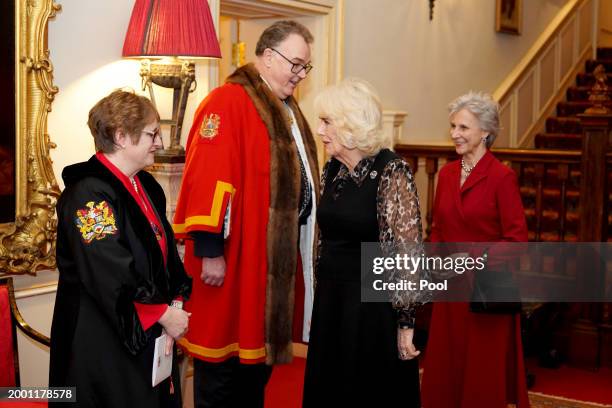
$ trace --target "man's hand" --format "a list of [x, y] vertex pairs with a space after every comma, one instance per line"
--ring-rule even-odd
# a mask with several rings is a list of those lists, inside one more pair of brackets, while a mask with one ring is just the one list
[[223, 256], [212, 258], [202, 258], [202, 269], [200, 277], [204, 283], [213, 286], [220, 286], [223, 284], [225, 276], [226, 264]]

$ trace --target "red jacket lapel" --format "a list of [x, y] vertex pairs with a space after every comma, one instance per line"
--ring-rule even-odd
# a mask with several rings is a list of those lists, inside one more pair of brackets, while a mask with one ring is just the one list
[[480, 159], [475, 167], [468, 177], [463, 185], [460, 189], [460, 194], [464, 194], [470, 189], [477, 184], [484, 181], [488, 177], [488, 172], [490, 165], [494, 162], [494, 158], [491, 152], [488, 149], [484, 156]]

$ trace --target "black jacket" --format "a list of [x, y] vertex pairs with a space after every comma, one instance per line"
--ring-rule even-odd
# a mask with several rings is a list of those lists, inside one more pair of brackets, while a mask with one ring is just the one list
[[166, 202], [162, 188], [149, 173], [142, 171], [137, 175], [161, 219], [166, 234], [168, 249], [167, 266], [164, 265], [162, 252], [149, 222], [132, 196], [119, 180], [94, 156], [88, 161], [66, 167], [62, 174], [66, 187], [57, 204], [58, 224], [57, 261], [60, 274], [51, 333], [50, 386], [76, 386], [78, 406], [137, 407], [180, 406], [180, 387], [176, 377], [175, 384], [176, 395], [170, 396], [170, 380], [165, 381], [153, 389], [151, 381], [154, 341], [161, 333], [162, 327], [157, 323], [144, 332], [133, 303], [168, 304], [177, 296], [189, 297], [192, 281], [186, 274], [177, 252], [171, 227], [165, 216]]

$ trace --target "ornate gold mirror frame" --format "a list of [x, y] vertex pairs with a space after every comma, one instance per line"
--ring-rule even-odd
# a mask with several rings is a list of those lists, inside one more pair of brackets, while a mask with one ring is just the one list
[[52, 82], [53, 67], [49, 59], [49, 52], [47, 42], [47, 32], [49, 19], [54, 17], [61, 7], [50, 0], [14, 0], [15, 14], [14, 36], [15, 40], [15, 113], [15, 215], [14, 222], [0, 224], [0, 276], [11, 274], [35, 274], [38, 269], [55, 269], [55, 245], [57, 221], [55, 215], [55, 205], [60, 193], [52, 168], [49, 151], [54, 146], [47, 133], [47, 116], [51, 109], [51, 104], [58, 89]]

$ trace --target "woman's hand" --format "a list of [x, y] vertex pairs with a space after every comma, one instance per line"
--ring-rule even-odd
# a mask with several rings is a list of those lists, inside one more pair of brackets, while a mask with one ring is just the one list
[[181, 309], [175, 307], [169, 306], [158, 321], [163, 327], [166, 333], [173, 339], [180, 339], [187, 332], [189, 320], [191, 314]]
[[226, 264], [223, 255], [218, 257], [212, 258], [202, 257], [202, 265], [201, 278], [204, 283], [213, 286], [220, 286], [223, 284], [225, 275]]
[[399, 358], [402, 360], [410, 360], [418, 356], [421, 353], [415, 347], [413, 343], [414, 329], [412, 328], [397, 328], [397, 339]]
[[167, 335], [166, 339], [165, 354], [167, 356], [171, 354], [172, 352], [173, 347], [174, 343], [174, 339], [171, 336]]

